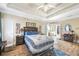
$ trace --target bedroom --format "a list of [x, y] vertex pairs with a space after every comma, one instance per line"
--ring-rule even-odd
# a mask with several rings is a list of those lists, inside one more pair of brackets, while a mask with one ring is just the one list
[[[79, 10], [79, 4], [77, 3], [19, 3], [21, 4], [15, 3], [0, 3], [0, 7], [1, 21], [0, 20], [1, 24], [1, 30], [0, 30], [2, 34], [1, 33], [2, 40], [0, 39], [4, 43], [0, 53], [1, 53], [2, 56], [10, 55], [11, 56], [19, 56], [17, 55], [22, 56], [20, 55], [24, 56], [41, 55], [48, 56], [52, 56], [56, 55], [59, 56], [63, 56], [68, 55], [66, 56], [78, 55], [78, 52], [77, 52], [79, 48], [78, 47], [79, 42], [75, 40], [76, 41], [72, 42], [72, 39], [76, 39], [76, 36], [75, 38], [71, 38], [73, 37], [69, 35], [73, 33], [71, 31], [73, 30], [77, 35], [78, 36], [79, 25], [78, 21], [79, 23], [79, 18], [78, 14]], [[28, 45], [30, 43], [26, 44], [24, 43], [30, 40], [31, 44], [33, 46]], [[68, 34], [67, 39], [64, 37], [61, 36], [66, 34]], [[26, 34], [29, 38], [29, 34], [31, 39], [27, 40], [26, 39]], [[30, 35], [38, 34], [38, 33], [41, 35], [36, 35], [33, 37]], [[65, 44], [69, 44], [69, 46], [67, 47], [65, 47]], [[33, 42], [35, 42], [35, 44], [37, 44], [37, 46], [35, 45], [34, 44]], [[36, 49], [35, 51], [33, 47], [37, 48]], [[26, 45], [30, 46], [31, 48], [25, 46], [28, 46]], [[57, 50], [55, 49], [52, 48], [57, 48]], [[32, 43], [31, 41], [32, 39], [33, 41]], [[38, 54], [34, 54], [36, 53], [38, 52]], [[31, 53], [29, 51], [30, 49]], [[67, 27], [65, 26], [68, 25]], [[47, 38], [49, 39], [44, 39]], [[63, 40], [65, 39], [66, 41]], [[48, 43], [43, 43], [46, 42]], [[54, 51], [54, 55], [53, 53]], [[39, 40], [36, 40], [37, 39]], [[70, 46], [72, 47], [69, 47]], [[51, 49], [48, 49], [49, 48]]]

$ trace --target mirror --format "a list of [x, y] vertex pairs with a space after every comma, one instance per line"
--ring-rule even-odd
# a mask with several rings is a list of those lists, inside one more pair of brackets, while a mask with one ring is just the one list
[[71, 25], [67, 24], [66, 26], [65, 24], [65, 31], [71, 31], [72, 29]]

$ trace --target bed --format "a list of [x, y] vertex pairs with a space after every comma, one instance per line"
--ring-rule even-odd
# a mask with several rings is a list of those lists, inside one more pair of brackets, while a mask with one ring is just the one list
[[[26, 27], [25, 28], [24, 35], [24, 39], [26, 46], [28, 46], [29, 51], [33, 54], [36, 54], [44, 51], [50, 48], [51, 47], [53, 47], [53, 42], [54, 42], [52, 37], [50, 36], [42, 35], [37, 32], [37, 28], [35, 28], [31, 29], [33, 28], [29, 29]], [[29, 26], [29, 28], [30, 28], [30, 27]]]

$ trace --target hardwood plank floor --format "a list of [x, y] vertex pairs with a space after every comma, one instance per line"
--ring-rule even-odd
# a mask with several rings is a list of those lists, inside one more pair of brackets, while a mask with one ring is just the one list
[[31, 54], [28, 50], [25, 45], [20, 45], [16, 46], [16, 47], [13, 51], [5, 52], [2, 53], [3, 56], [26, 56], [30, 55], [31, 57]]
[[[2, 56], [32, 56], [32, 55], [29, 51], [27, 47], [23, 44], [24, 45], [19, 45], [15, 47], [17, 48], [13, 49], [13, 51], [4, 52], [3, 51]], [[41, 56], [51, 56], [53, 54], [51, 53], [53, 52], [49, 51], [43, 55]], [[38, 56], [38, 55], [37, 54], [37, 56]]]

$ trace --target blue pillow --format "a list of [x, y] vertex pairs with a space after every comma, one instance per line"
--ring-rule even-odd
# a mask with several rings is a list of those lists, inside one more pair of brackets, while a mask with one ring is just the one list
[[25, 35], [34, 35], [38, 34], [38, 32], [25, 32]]

